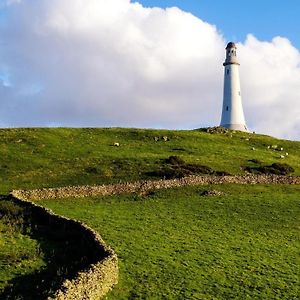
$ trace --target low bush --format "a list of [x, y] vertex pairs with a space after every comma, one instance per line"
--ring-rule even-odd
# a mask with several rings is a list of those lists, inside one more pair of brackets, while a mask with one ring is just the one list
[[285, 163], [274, 163], [270, 165], [264, 165], [260, 162], [254, 162], [254, 160], [250, 161], [254, 163], [257, 165], [251, 166], [247, 166], [243, 167], [244, 170], [249, 173], [260, 174], [264, 174], [269, 175], [267, 174], [280, 175], [288, 175], [294, 172], [294, 168], [289, 165]]
[[219, 176], [229, 175], [229, 173], [221, 171], [216, 171], [209, 167], [208, 166], [190, 163], [186, 163], [181, 157], [173, 155], [164, 160], [162, 160], [161, 164], [157, 170], [150, 172], [145, 173], [149, 176], [168, 179], [180, 178], [191, 175], [221, 175]]
[[272, 174], [287, 175], [294, 172], [294, 168], [285, 163], [274, 163], [268, 168], [274, 173]]

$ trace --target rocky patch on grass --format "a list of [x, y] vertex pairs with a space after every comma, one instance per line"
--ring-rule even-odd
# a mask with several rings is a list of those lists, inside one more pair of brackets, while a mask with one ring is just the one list
[[229, 129], [227, 129], [223, 127], [217, 126], [219, 127], [211, 127], [206, 129], [206, 132], [212, 134], [225, 134], [229, 132]]
[[202, 192], [199, 194], [202, 196], [223, 196], [224, 194], [223, 192], [216, 190], [206, 190]]

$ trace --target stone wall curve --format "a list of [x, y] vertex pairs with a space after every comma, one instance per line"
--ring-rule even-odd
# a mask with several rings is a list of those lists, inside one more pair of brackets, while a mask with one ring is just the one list
[[54, 226], [56, 231], [61, 225], [63, 232], [71, 231], [76, 231], [78, 236], [84, 236], [84, 240], [91, 249], [91, 255], [93, 255], [94, 262], [88, 265], [82, 270], [78, 271], [76, 275], [71, 280], [65, 279], [59, 289], [55, 292], [54, 296], [48, 297], [48, 300], [64, 300], [101, 299], [111, 290], [114, 285], [118, 283], [118, 277], [119, 273], [118, 264], [118, 257], [111, 247], [108, 246], [97, 232], [92, 229], [82, 222], [64, 217], [56, 214], [52, 211], [28, 200], [22, 198], [16, 193], [12, 192], [11, 197], [13, 201], [29, 209], [35, 217], [47, 222], [50, 230]]

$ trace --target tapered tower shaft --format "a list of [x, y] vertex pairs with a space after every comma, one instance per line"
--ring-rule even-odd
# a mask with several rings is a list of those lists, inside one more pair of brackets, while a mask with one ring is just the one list
[[242, 103], [240, 84], [239, 73], [239, 63], [237, 59], [237, 49], [235, 43], [229, 42], [226, 48], [226, 59], [223, 65], [225, 67], [224, 74], [224, 82], [223, 105], [221, 122], [220, 126], [233, 130], [248, 131], [245, 120]]

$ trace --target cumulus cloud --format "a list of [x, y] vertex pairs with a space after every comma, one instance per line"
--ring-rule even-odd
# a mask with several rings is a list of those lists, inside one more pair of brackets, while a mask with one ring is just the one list
[[[225, 41], [216, 27], [176, 8], [146, 8], [138, 3], [132, 3], [128, 0], [38, 0], [22, 0], [18, 5], [10, 5], [7, 20], [0, 28], [0, 95], [1, 99], [0, 126], [116, 126], [139, 127], [192, 128], [219, 124], [222, 102], [223, 66]], [[270, 42], [262, 42], [250, 35], [244, 44], [238, 44], [241, 63], [241, 74], [245, 111], [251, 129], [283, 137], [300, 138], [299, 106], [296, 102], [299, 98], [300, 88], [297, 83], [300, 79], [299, 52], [285, 38], [275, 38]]]
[[259, 132], [266, 132], [278, 136], [282, 136], [288, 138], [295, 138], [300, 139], [300, 55], [298, 50], [292, 46], [290, 42], [286, 38], [276, 37], [270, 42], [262, 42], [258, 40], [253, 36], [249, 35], [244, 44], [239, 44], [240, 54], [240, 59], [243, 63], [242, 83], [246, 102], [245, 107], [248, 117], [249, 123]]

